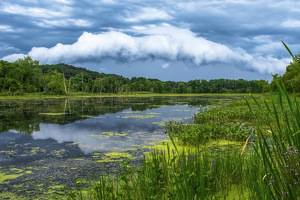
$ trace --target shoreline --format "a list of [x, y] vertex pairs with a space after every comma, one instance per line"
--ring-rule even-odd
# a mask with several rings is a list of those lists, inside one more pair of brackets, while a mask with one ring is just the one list
[[255, 96], [264, 94], [266, 93], [258, 93], [254, 94], [244, 93], [198, 93], [200, 94], [187, 93], [183, 94], [179, 93], [163, 93], [165, 94], [157, 93], [140, 93], [120, 94], [91, 94], [87, 93], [83, 94], [79, 93], [71, 93], [73, 94], [63, 95], [55, 95], [35, 94], [14, 95], [5, 96], [1, 95], [0, 100], [29, 99], [44, 99], [71, 98], [92, 98], [113, 97], [162, 97], [166, 97], [171, 96], [169, 97], [174, 97], [179, 96], [177, 97], [184, 96], [249, 96], [253, 95]]

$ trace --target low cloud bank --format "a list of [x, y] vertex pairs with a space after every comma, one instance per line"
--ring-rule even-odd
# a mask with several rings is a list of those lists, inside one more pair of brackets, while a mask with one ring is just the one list
[[285, 68], [292, 59], [286, 58], [280, 59], [269, 56], [263, 56], [252, 55], [241, 49], [234, 50], [222, 44], [211, 41], [199, 36], [187, 29], [183, 29], [167, 25], [160, 26], [136, 27], [129, 30], [110, 30], [104, 33], [96, 34], [85, 32], [81, 35], [75, 43], [67, 45], [59, 43], [53, 47], [49, 48], [41, 47], [33, 47], [27, 55], [21, 54], [14, 54], [4, 57], [3, 60], [12, 61], [28, 55], [44, 64], [61, 63], [100, 62], [105, 59], [113, 59], [122, 62], [128, 62], [140, 60], [146, 60], [159, 59], [167, 61], [182, 61], [194, 63], [197, 66], [218, 63], [231, 64], [243, 70], [258, 72], [262, 74], [271, 73], [281, 73], [285, 71]]

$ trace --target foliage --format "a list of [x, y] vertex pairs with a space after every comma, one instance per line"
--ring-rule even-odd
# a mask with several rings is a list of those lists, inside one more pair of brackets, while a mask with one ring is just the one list
[[272, 91], [277, 91], [277, 87], [275, 81], [275, 80], [282, 81], [284, 84], [288, 92], [300, 92], [300, 54], [294, 56], [290, 50], [284, 42], [282, 41], [283, 44], [292, 57], [293, 59], [293, 60], [286, 68], [286, 72], [281, 76], [280, 76], [277, 74], [275, 74], [275, 78], [274, 79], [271, 83], [270, 86]]
[[26, 92], [28, 93], [39, 92], [39, 84], [40, 86], [39, 78], [41, 75], [41, 70], [39, 67], [39, 62], [33, 60], [29, 57], [27, 57], [23, 59], [19, 59], [13, 63], [11, 63], [4, 61], [0, 60], [0, 91], [2, 92], [13, 93], [23, 94], [22, 93]]
[[190, 92], [193, 93], [262, 93], [263, 91], [263, 87], [268, 84], [268, 82], [264, 80], [257, 80], [247, 81], [243, 79], [234, 80], [230, 79], [213, 79], [208, 81], [204, 80], [192, 80], [187, 83], [187, 86], [190, 87]]
[[188, 82], [180, 82], [168, 81], [164, 82], [157, 79], [149, 79], [142, 77], [133, 77], [130, 79], [120, 76], [120, 75], [100, 73], [88, 70], [84, 68], [80, 68], [65, 64], [47, 65], [39, 65], [38, 61], [34, 61], [29, 57], [24, 58], [12, 63], [0, 60], [0, 92], [6, 95], [42, 92], [48, 94], [67, 94], [79, 92], [88, 93], [107, 93], [116, 94], [134, 92], [170, 93], [251, 93], [261, 93], [268, 83], [267, 81], [261, 80], [257, 80], [247, 81], [242, 79], [234, 80], [229, 79], [199, 80], [192, 80]]
[[280, 80], [282, 80], [285, 85], [287, 90], [290, 92], [300, 92], [300, 55], [296, 55], [294, 60], [289, 64], [291, 65], [287, 66], [285, 74], [282, 76]]
[[47, 94], [66, 94], [66, 92], [64, 88], [64, 82], [63, 75], [59, 73], [55, 70], [56, 71], [52, 71], [47, 74], [43, 76], [42, 76], [41, 80], [43, 87], [43, 92], [45, 92]]

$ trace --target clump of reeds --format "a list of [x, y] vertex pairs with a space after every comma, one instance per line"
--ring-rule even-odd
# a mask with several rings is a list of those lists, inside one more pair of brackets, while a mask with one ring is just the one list
[[[275, 81], [279, 90], [278, 103], [277, 104], [273, 101], [270, 103], [265, 102], [264, 107], [268, 108], [269, 116], [272, 120], [269, 126], [269, 133], [268, 137], [258, 126], [257, 130], [258, 136], [256, 152], [261, 158], [264, 164], [265, 175], [263, 179], [265, 185], [261, 186], [265, 189], [265, 198], [280, 199], [296, 199], [300, 196], [299, 177], [300, 169], [299, 165], [300, 161], [300, 157], [298, 151], [300, 147], [300, 136], [298, 133], [300, 129], [300, 116], [299, 105], [295, 96], [294, 98], [286, 91], [285, 87], [276, 80]], [[263, 105], [257, 103], [257, 107], [261, 108]], [[253, 109], [249, 105], [250, 110]]]

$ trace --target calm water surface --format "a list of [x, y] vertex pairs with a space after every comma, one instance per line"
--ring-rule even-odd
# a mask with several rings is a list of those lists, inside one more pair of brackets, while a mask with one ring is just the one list
[[[0, 101], [0, 178], [0, 191], [3, 195], [12, 193], [28, 197], [38, 194], [42, 195], [58, 189], [60, 185], [73, 185], [74, 179], [87, 177], [89, 173], [97, 174], [104, 171], [109, 173], [114, 171], [118, 165], [119, 161], [127, 160], [133, 163], [140, 161], [144, 152], [157, 142], [168, 139], [163, 127], [164, 123], [171, 121], [191, 123], [194, 114], [209, 107], [209, 97], [153, 97], [149, 98], [95, 98], [73, 99], [25, 100], [12, 100]], [[8, 175], [18, 175], [13, 177]]]
[[208, 105], [208, 100], [195, 97], [158, 98], [105, 98], [97, 99], [93, 98], [85, 99], [55, 99], [39, 101], [25, 101], [17, 100], [0, 102], [1, 109], [0, 136], [0, 147], [2, 151], [2, 161], [6, 151], [13, 151], [13, 157], [24, 156], [21, 146], [26, 146], [27, 149], [34, 144], [34, 146], [43, 148], [51, 144], [62, 145], [69, 143], [77, 145], [84, 154], [89, 154], [95, 152], [111, 152], [124, 149], [141, 146], [168, 138], [162, 127], [165, 122], [174, 121], [188, 123], [192, 123], [192, 116], [199, 111], [199, 107], [206, 108]]

